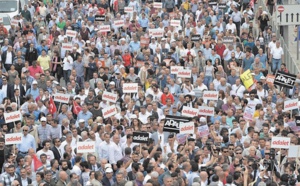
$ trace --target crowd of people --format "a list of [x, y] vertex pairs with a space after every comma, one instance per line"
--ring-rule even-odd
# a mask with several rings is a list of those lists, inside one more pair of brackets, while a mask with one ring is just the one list
[[[7, 29], [0, 23], [1, 60], [0, 67], [0, 169], [0, 186], [186, 186], [259, 186], [296, 185], [299, 179], [298, 157], [290, 157], [288, 148], [271, 148], [272, 137], [288, 137], [292, 145], [299, 145], [298, 128], [295, 118], [298, 114], [298, 109], [284, 111], [284, 101], [298, 99], [300, 84], [296, 82], [291, 89], [275, 85], [272, 80], [278, 70], [288, 74], [281, 45], [269, 23], [272, 12], [264, 11], [256, 0], [163, 0], [159, 1], [143, 0], [29, 0], [13, 18], [11, 27]], [[169, 118], [187, 118], [194, 123], [194, 132], [189, 134], [166, 131], [165, 125]], [[133, 135], [138, 132], [150, 135], [146, 143], [139, 143]], [[82, 144], [94, 144], [94, 150], [86, 153], [77, 147]], [[206, 91], [216, 92], [218, 99], [210, 100], [203, 97]], [[196, 115], [188, 117], [183, 113], [185, 109], [197, 110]], [[125, 85], [138, 85], [135, 92], [124, 91]], [[202, 107], [214, 109], [212, 116], [200, 112]], [[272, 11], [276, 1], [269, 0], [265, 2]], [[10, 120], [15, 113], [22, 114], [19, 120]], [[58, 101], [62, 96], [67, 96], [67, 101]], [[112, 110], [106, 112], [108, 108], [115, 108], [116, 112], [109, 114]], [[103, 94], [117, 98], [108, 100]], [[189, 74], [181, 77], [180, 71]], [[20, 139], [19, 144], [10, 142]]]

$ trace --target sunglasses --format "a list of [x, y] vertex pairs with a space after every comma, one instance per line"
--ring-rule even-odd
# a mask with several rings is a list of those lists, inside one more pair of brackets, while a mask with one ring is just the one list
[[270, 153], [265, 153], [265, 155], [270, 155]]
[[23, 132], [28, 132], [28, 130], [23, 130]]

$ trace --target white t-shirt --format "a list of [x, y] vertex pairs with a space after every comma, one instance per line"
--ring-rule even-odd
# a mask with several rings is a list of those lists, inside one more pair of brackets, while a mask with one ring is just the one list
[[270, 53], [274, 59], [281, 59], [281, 58], [284, 53], [282, 47], [278, 47], [278, 49], [276, 46], [272, 48]]
[[47, 162], [51, 163], [50, 162], [53, 158], [54, 160], [54, 155], [52, 151], [50, 150], [49, 149], [46, 153], [43, 149], [41, 151], [40, 149], [37, 153], [37, 154], [38, 159], [40, 159], [40, 155], [45, 154], [47, 155]]

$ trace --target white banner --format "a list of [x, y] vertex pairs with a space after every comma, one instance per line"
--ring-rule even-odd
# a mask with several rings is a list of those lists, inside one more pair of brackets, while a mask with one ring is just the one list
[[12, 19], [11, 21], [11, 25], [18, 26], [19, 26], [19, 21], [15, 19]]
[[191, 78], [191, 70], [189, 69], [182, 69], [178, 71], [177, 76], [177, 77], [184, 78]]
[[5, 134], [5, 145], [20, 144], [22, 143], [22, 138], [23, 134], [21, 133], [15, 133], [11, 134]]
[[218, 95], [219, 95], [218, 91], [204, 91], [203, 94], [203, 99], [210, 100], [218, 100]]
[[69, 103], [70, 95], [68, 94], [57, 93], [55, 94], [54, 95], [54, 101], [68, 104]]
[[77, 153], [92, 153], [96, 151], [95, 145], [95, 141], [81, 142], [78, 141], [77, 144]]
[[149, 29], [149, 35], [155, 37], [163, 37], [164, 33], [164, 30], [162, 29]]
[[292, 145], [289, 147], [288, 156], [290, 158], [295, 158], [299, 156], [300, 155], [299, 150], [300, 152], [300, 146], [298, 145]]
[[171, 72], [169, 73], [177, 75], [179, 71], [184, 70], [183, 66], [171, 66]]
[[6, 123], [14, 122], [16, 121], [20, 121], [22, 117], [21, 112], [19, 111], [14, 111], [16, 112], [4, 113], [4, 118]]
[[170, 25], [170, 26], [179, 27], [180, 25], [180, 20], [173, 20], [175, 19], [171, 20]]
[[110, 25], [100, 25], [99, 29], [101, 33], [102, 32], [110, 32], [111, 30]]
[[272, 137], [271, 146], [271, 148], [279, 148], [288, 149], [290, 146], [290, 138], [284, 137]]
[[182, 116], [193, 117], [199, 116], [198, 115], [198, 111], [199, 113], [198, 109], [193, 108], [185, 106], [183, 106], [182, 112]]
[[181, 123], [180, 126], [180, 134], [194, 134], [194, 122], [190, 122], [186, 123]]
[[290, 100], [284, 101], [284, 111], [293, 110], [294, 109], [298, 109], [298, 99], [292, 99], [294, 100]]
[[72, 51], [73, 45], [72, 43], [62, 43], [62, 49]]
[[202, 106], [200, 106], [199, 109], [199, 115], [210, 116], [214, 116], [214, 107]]
[[107, 107], [103, 109], [102, 108], [103, 118], [107, 119], [105, 118], [107, 118], [116, 114], [117, 114], [117, 109], [115, 105], [110, 105], [112, 106]]
[[124, 26], [124, 20], [115, 20], [114, 23], [115, 26], [119, 28], [120, 27]]
[[102, 100], [108, 101], [114, 103], [116, 103], [118, 96], [119, 95], [110, 92], [104, 91], [104, 93], [102, 95]]
[[75, 38], [77, 34], [77, 32], [72, 30], [66, 30], [66, 36], [70, 37]]
[[162, 7], [162, 3], [160, 2], [154, 2], [153, 4], [153, 8], [161, 9]]
[[124, 12], [129, 13], [133, 13], [134, 8], [132, 7], [124, 7]]
[[123, 93], [137, 93], [138, 91], [138, 83], [124, 83], [123, 86]]

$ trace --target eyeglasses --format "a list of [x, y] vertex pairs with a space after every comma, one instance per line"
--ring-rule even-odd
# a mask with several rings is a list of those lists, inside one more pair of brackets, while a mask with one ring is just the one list
[[265, 155], [270, 155], [270, 153], [265, 153]]
[[23, 132], [28, 132], [28, 130], [23, 130]]

